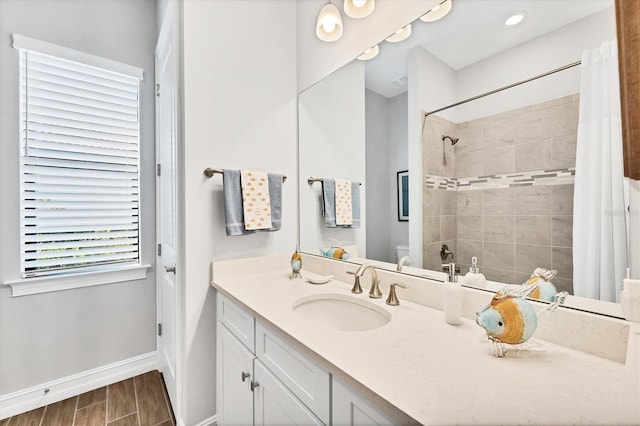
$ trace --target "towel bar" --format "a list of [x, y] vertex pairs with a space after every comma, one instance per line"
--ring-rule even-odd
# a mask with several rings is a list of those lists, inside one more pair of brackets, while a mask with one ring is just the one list
[[[222, 174], [224, 173], [224, 169], [220, 169], [206, 168], [203, 172], [204, 174], [207, 178], [211, 178], [214, 174]], [[287, 178], [285, 174], [284, 176], [283, 174], [282, 181], [285, 182]]]
[[[323, 178], [319, 178], [309, 177], [307, 180], [308, 184], [310, 185], [314, 183], [315, 182], [323, 182], [324, 180]], [[362, 186], [362, 183], [358, 182], [358, 185]]]

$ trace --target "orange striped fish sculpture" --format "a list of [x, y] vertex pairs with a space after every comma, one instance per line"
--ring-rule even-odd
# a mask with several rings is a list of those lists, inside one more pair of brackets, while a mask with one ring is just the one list
[[529, 302], [524, 299], [537, 288], [537, 284], [532, 286], [517, 288], [507, 286], [496, 293], [489, 304], [480, 312], [476, 313], [476, 323], [485, 329], [489, 338], [507, 344], [516, 345], [524, 342], [531, 337], [537, 328], [538, 320], [537, 314]]
[[542, 268], [536, 268], [531, 276], [523, 285], [529, 285], [538, 284], [537, 288], [532, 292], [530, 293], [529, 297], [535, 299], [553, 302], [557, 293], [557, 289], [551, 281], [557, 274], [557, 270], [549, 270]]
[[301, 272], [302, 263], [302, 259], [300, 254], [298, 250], [298, 248], [296, 248], [296, 250], [292, 255], [290, 262], [291, 267], [292, 271], [290, 278], [297, 278], [301, 277], [300, 270]]
[[320, 249], [321, 252], [324, 257], [328, 257], [330, 258], [346, 260], [350, 258], [350, 254], [345, 251], [342, 247], [333, 246], [327, 250]]

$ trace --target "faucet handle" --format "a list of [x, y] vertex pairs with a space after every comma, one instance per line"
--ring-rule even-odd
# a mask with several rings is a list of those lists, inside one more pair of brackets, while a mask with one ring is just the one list
[[362, 288], [360, 284], [360, 276], [356, 275], [356, 272], [347, 271], [348, 274], [356, 276], [354, 278], [354, 284], [351, 290], [352, 293], [356, 294], [360, 294], [363, 292]]
[[390, 285], [390, 289], [388, 299], [387, 297], [386, 304], [389, 305], [393, 306], [397, 306], [400, 304], [398, 299], [396, 293], [395, 287], [397, 286], [405, 289], [409, 288], [409, 286], [404, 284], [398, 283], [394, 283]]

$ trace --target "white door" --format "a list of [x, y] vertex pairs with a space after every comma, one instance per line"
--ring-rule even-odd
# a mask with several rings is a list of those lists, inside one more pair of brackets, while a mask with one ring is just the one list
[[157, 344], [159, 365], [164, 378], [170, 400], [177, 418], [179, 406], [177, 398], [177, 360], [179, 359], [178, 320], [179, 281], [176, 274], [177, 229], [176, 158], [177, 130], [177, 50], [175, 16], [172, 8], [168, 5], [155, 53], [156, 103], [156, 147], [157, 169], [156, 193], [157, 213], [157, 308], [159, 327]]

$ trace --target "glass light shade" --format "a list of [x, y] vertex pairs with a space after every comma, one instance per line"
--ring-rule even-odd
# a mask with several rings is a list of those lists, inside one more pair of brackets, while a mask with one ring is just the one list
[[408, 25], [402, 28], [392, 35], [387, 38], [386, 37], [386, 41], [391, 42], [400, 42], [408, 38], [411, 34], [411, 24], [408, 24]]
[[379, 46], [375, 45], [361, 54], [361, 55], [356, 58], [359, 60], [367, 60], [372, 59], [378, 55], [379, 51]]
[[340, 39], [343, 33], [343, 25], [340, 13], [337, 7], [331, 3], [327, 3], [321, 10], [318, 16], [316, 30], [316, 34], [319, 39], [326, 42], [332, 42]]
[[344, 0], [344, 10], [347, 15], [352, 18], [358, 19], [363, 18], [369, 16], [373, 12], [375, 5], [375, 0]]
[[420, 17], [420, 20], [427, 22], [433, 22], [443, 18], [449, 13], [452, 7], [452, 0], [445, 0], [435, 7]]

